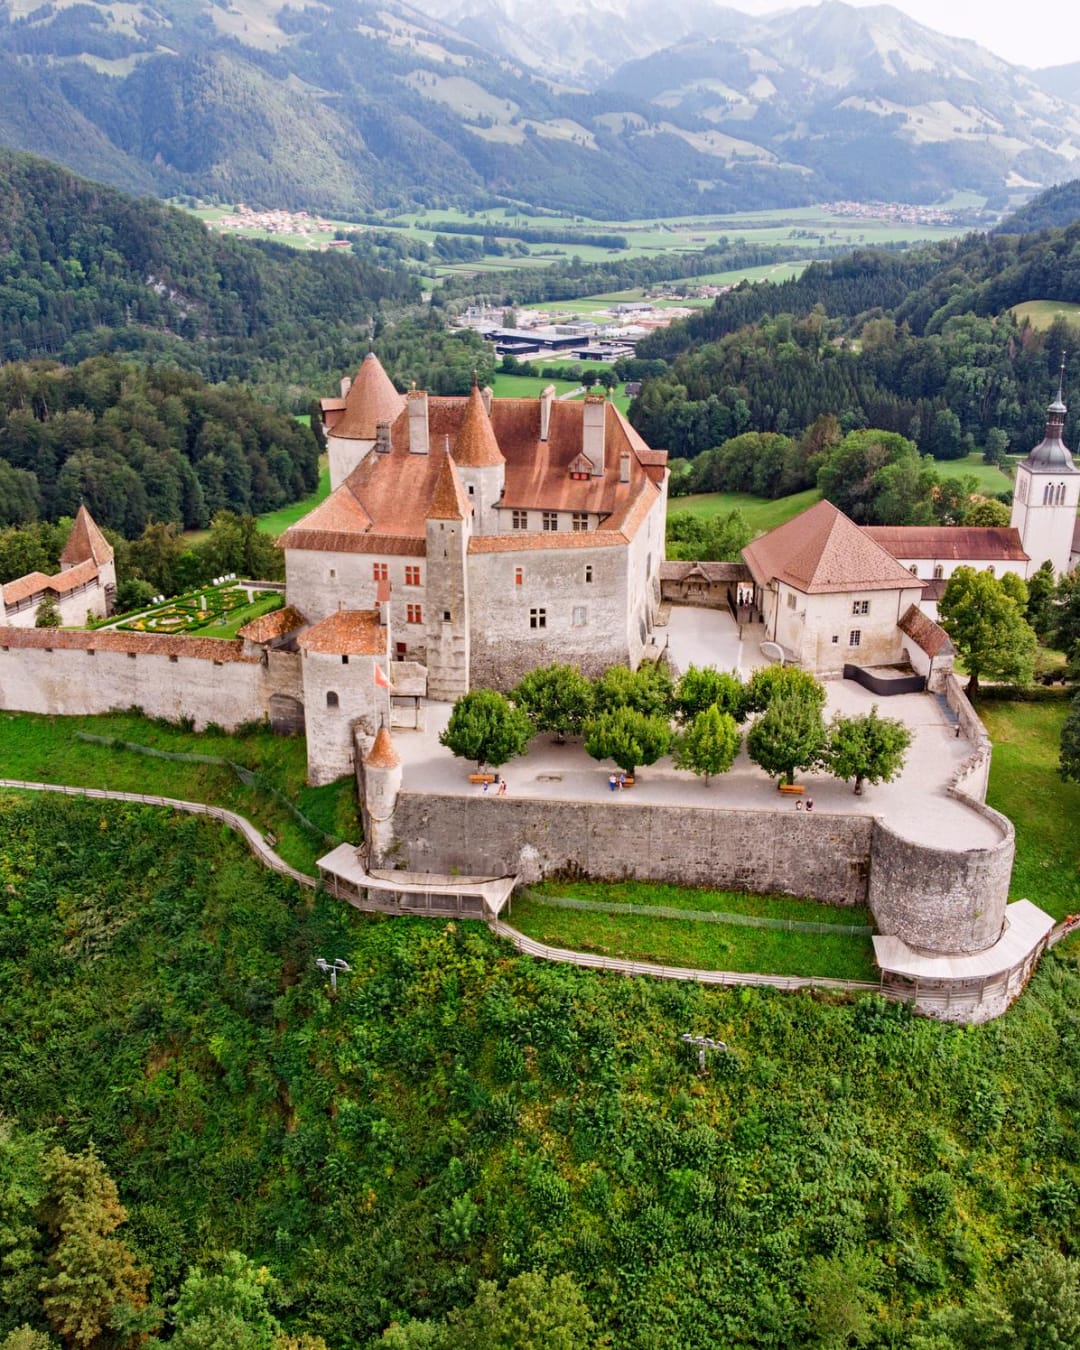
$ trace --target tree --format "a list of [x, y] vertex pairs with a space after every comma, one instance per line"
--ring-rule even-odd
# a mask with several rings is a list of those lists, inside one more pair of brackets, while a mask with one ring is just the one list
[[550, 1279], [540, 1272], [526, 1272], [511, 1279], [501, 1291], [493, 1281], [481, 1281], [472, 1304], [449, 1313], [443, 1322], [413, 1320], [387, 1329], [379, 1342], [387, 1350], [588, 1350], [593, 1344], [594, 1324], [582, 1296], [571, 1274], [559, 1274]]
[[445, 731], [438, 738], [456, 756], [497, 767], [514, 757], [525, 753], [533, 733], [533, 725], [523, 710], [513, 707], [501, 693], [479, 689], [462, 696], [455, 704]]
[[88, 1348], [136, 1346], [149, 1328], [137, 1315], [146, 1308], [150, 1272], [137, 1266], [133, 1254], [122, 1240], [111, 1235], [127, 1218], [115, 1186], [93, 1149], [75, 1156], [57, 1147], [45, 1155], [42, 1170], [47, 1193], [39, 1208], [39, 1217], [54, 1244], [48, 1263], [49, 1272], [41, 1287], [43, 1309], [53, 1330], [67, 1346]]
[[912, 735], [903, 723], [897, 720], [880, 717], [875, 704], [869, 713], [861, 716], [835, 718], [830, 724], [826, 766], [835, 777], [846, 781], [855, 778], [855, 795], [861, 795], [864, 782], [876, 783], [892, 781], [902, 770]]
[[745, 712], [760, 712], [766, 710], [777, 698], [789, 695], [803, 698], [814, 703], [820, 710], [824, 709], [826, 698], [825, 688], [812, 674], [797, 667], [775, 665], [756, 669], [744, 689], [743, 702]]
[[670, 727], [665, 717], [641, 712], [625, 705], [603, 713], [587, 724], [585, 730], [585, 749], [590, 756], [598, 760], [611, 759], [629, 775], [633, 776], [639, 766], [652, 764], [668, 750], [671, 742]]
[[238, 1350], [271, 1350], [280, 1327], [269, 1306], [269, 1299], [277, 1293], [276, 1282], [266, 1267], [259, 1267], [241, 1252], [228, 1252], [214, 1271], [208, 1272], [197, 1266], [192, 1268], [181, 1287], [174, 1310], [177, 1331], [171, 1343], [183, 1350], [228, 1350], [231, 1344]]
[[969, 676], [967, 691], [969, 695], [977, 693], [980, 676], [1026, 684], [1032, 681], [1037, 643], [1036, 635], [1024, 617], [1022, 607], [1010, 592], [1011, 586], [986, 571], [978, 572], [969, 567], [959, 567], [949, 580], [939, 606], [940, 622], [952, 641]]
[[776, 696], [750, 730], [747, 743], [749, 757], [769, 774], [792, 784], [796, 770], [812, 768], [820, 762], [828, 741], [820, 705], [812, 698], [792, 690]]
[[514, 704], [528, 716], [536, 732], [552, 733], [560, 743], [567, 735], [579, 735], [593, 708], [593, 686], [576, 667], [554, 664], [533, 670], [521, 680], [511, 695]]
[[704, 776], [707, 788], [711, 776], [727, 772], [733, 764], [741, 743], [741, 734], [734, 718], [713, 704], [698, 713], [683, 736], [679, 740], [675, 754], [676, 767]]
[[1011, 517], [1010, 510], [1004, 503], [992, 498], [981, 498], [973, 503], [964, 514], [963, 525], [978, 527], [1000, 527], [1009, 525]]
[[62, 626], [62, 618], [57, 599], [52, 593], [46, 593], [36, 610], [35, 623], [35, 628], [58, 628]]
[[987, 433], [984, 439], [984, 462], [991, 465], [1004, 463], [1009, 443], [1008, 435], [1002, 428], [993, 427]]
[[803, 1282], [808, 1308], [808, 1318], [813, 1336], [813, 1344], [824, 1350], [841, 1350], [846, 1347], [864, 1345], [870, 1340], [874, 1329], [874, 1320], [871, 1314], [873, 1295], [868, 1287], [873, 1276], [873, 1259], [865, 1253], [849, 1253], [833, 1257], [816, 1256], [806, 1265]]
[[645, 663], [635, 671], [623, 666], [610, 667], [594, 686], [594, 699], [597, 712], [604, 712], [625, 707], [631, 708], [644, 714], [668, 717], [672, 708], [673, 686], [668, 670], [656, 663]]
[[1063, 575], [1057, 582], [1053, 610], [1052, 641], [1056, 648], [1065, 652], [1071, 660], [1075, 660], [1080, 651], [1080, 570]]
[[736, 722], [741, 722], [745, 719], [744, 696], [745, 690], [741, 681], [733, 674], [718, 671], [712, 667], [698, 667], [691, 665], [680, 679], [675, 689], [673, 702], [676, 714], [681, 722], [688, 723], [707, 708], [714, 705], [722, 712], [731, 715]]
[[1041, 642], [1046, 643], [1053, 637], [1056, 618], [1055, 605], [1056, 581], [1052, 562], [1046, 561], [1027, 580], [1028, 596], [1025, 616]]
[[1012, 1320], [1010, 1345], [1019, 1350], [1041, 1350], [1080, 1344], [1080, 1263], [1050, 1248], [1023, 1257], [1010, 1272], [1005, 1282], [1005, 1301]]
[[33, 1329], [27, 1325], [23, 1325], [7, 1334], [0, 1342], [0, 1350], [56, 1350], [56, 1343], [47, 1334]]
[[1080, 696], [1074, 696], [1061, 730], [1059, 760], [1059, 774], [1064, 781], [1080, 781]]

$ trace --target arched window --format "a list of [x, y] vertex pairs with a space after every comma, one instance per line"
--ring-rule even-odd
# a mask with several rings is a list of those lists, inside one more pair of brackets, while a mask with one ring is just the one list
[[944, 575], [943, 564], [935, 564], [933, 575], [935, 580], [943, 579]]
[[1043, 501], [1043, 505], [1051, 504], [1051, 502], [1053, 487], [1050, 483], [1044, 486]]
[[1058, 485], [1057, 494], [1057, 504], [1060, 505], [1064, 504], [1066, 492], [1066, 485], [1063, 483]]
[[328, 691], [326, 695], [326, 704], [328, 708], [337, 708], [339, 705], [339, 699], [338, 694], [334, 691]]

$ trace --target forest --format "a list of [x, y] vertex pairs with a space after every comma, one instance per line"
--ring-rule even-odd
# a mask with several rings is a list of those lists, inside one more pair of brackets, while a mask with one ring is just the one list
[[210, 386], [199, 376], [170, 365], [136, 365], [113, 356], [98, 356], [69, 367], [47, 362], [13, 363], [0, 367], [0, 527], [73, 515], [83, 502], [99, 524], [129, 539], [138, 537], [150, 521], [198, 530], [222, 510], [250, 516], [302, 498], [318, 481], [319, 442], [310, 428], [262, 403], [244, 386]]
[[[1070, 947], [1049, 956], [1010, 1015], [983, 1028], [951, 1028], [885, 1003], [622, 979], [536, 963], [505, 950], [481, 925], [364, 916], [261, 870], [227, 829], [116, 803], [33, 800], [10, 794], [0, 800], [0, 1346], [132, 1347], [148, 1334], [187, 1350], [485, 1346], [876, 1347], [955, 1350], [1076, 1344], [1080, 1334], [1078, 1063], [1080, 972]], [[703, 1077], [677, 1038], [687, 1030], [725, 1041]], [[314, 961], [321, 956], [349, 961], [335, 997]]]
[[[668, 371], [648, 380], [631, 410], [631, 420], [649, 443], [667, 447], [676, 457], [691, 458], [746, 430], [799, 435], [821, 415], [836, 415], [843, 431], [874, 426], [907, 437], [936, 458], [951, 459], [985, 447], [991, 432], [1004, 433], [1008, 448], [1024, 453], [1041, 439], [1046, 407], [1055, 391], [1062, 350], [1076, 351], [1080, 331], [1060, 317], [1046, 332], [1014, 319], [1009, 308], [1030, 299], [1080, 300], [1080, 224], [1035, 236], [981, 235], [900, 255], [863, 251], [809, 267], [799, 278], [779, 284], [742, 285], [706, 310], [639, 343], [638, 357], [667, 360]], [[1066, 433], [1075, 439], [1079, 412], [1074, 408]]]
[[277, 405], [305, 407], [307, 398], [321, 390], [328, 371], [344, 371], [361, 360], [372, 321], [384, 305], [399, 308], [419, 301], [419, 282], [397, 265], [377, 265], [343, 253], [303, 253], [280, 244], [236, 240], [212, 233], [191, 215], [147, 198], [138, 199], [81, 179], [46, 161], [0, 149], [0, 360], [54, 357], [70, 363], [105, 351], [197, 370], [211, 383], [235, 378], [270, 391]]

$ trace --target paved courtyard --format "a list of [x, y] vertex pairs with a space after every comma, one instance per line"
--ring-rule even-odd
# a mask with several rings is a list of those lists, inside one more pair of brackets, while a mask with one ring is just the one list
[[[914, 734], [903, 775], [893, 783], [864, 789], [863, 796], [855, 796], [851, 786], [820, 772], [798, 775], [814, 802], [815, 813], [881, 815], [902, 836], [937, 847], [957, 850], [997, 845], [1002, 835], [993, 823], [946, 794], [947, 783], [974, 748], [945, 719], [936, 699], [926, 694], [903, 695], [882, 699], [850, 681], [828, 681], [826, 715], [865, 713], [876, 701], [882, 714], [903, 720]], [[635, 786], [621, 793], [609, 791], [610, 763], [591, 760], [578, 741], [557, 745], [547, 735], [535, 738], [528, 755], [503, 766], [509, 794], [534, 798], [609, 802], [617, 810], [625, 803], [723, 807], [794, 813], [795, 801], [777, 793], [776, 782], [749, 761], [744, 747], [732, 770], [705, 786], [703, 780], [674, 768], [669, 757], [639, 772]], [[483, 789], [467, 782], [473, 765], [454, 757], [437, 742], [450, 714], [450, 704], [427, 703], [424, 731], [394, 730], [394, 740], [403, 761], [405, 790], [483, 796]], [[715, 655], [707, 663], [726, 668]]]

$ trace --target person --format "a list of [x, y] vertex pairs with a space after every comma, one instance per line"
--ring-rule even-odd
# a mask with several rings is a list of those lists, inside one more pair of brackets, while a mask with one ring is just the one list
[[813, 799], [809, 797], [806, 800], [806, 808], [805, 808], [808, 813], [813, 811]]
[[803, 807], [802, 798], [796, 798], [795, 807], [797, 811], [801, 811]]
[[618, 780], [616, 775], [613, 771], [609, 778], [609, 787], [610, 791], [614, 792], [618, 785]]
[[499, 796], [505, 796], [507, 792], [507, 783], [505, 779], [501, 779], [499, 786]]
[[625, 789], [626, 785], [626, 776], [625, 772], [620, 772], [618, 779], [618, 783], [620, 790]]

